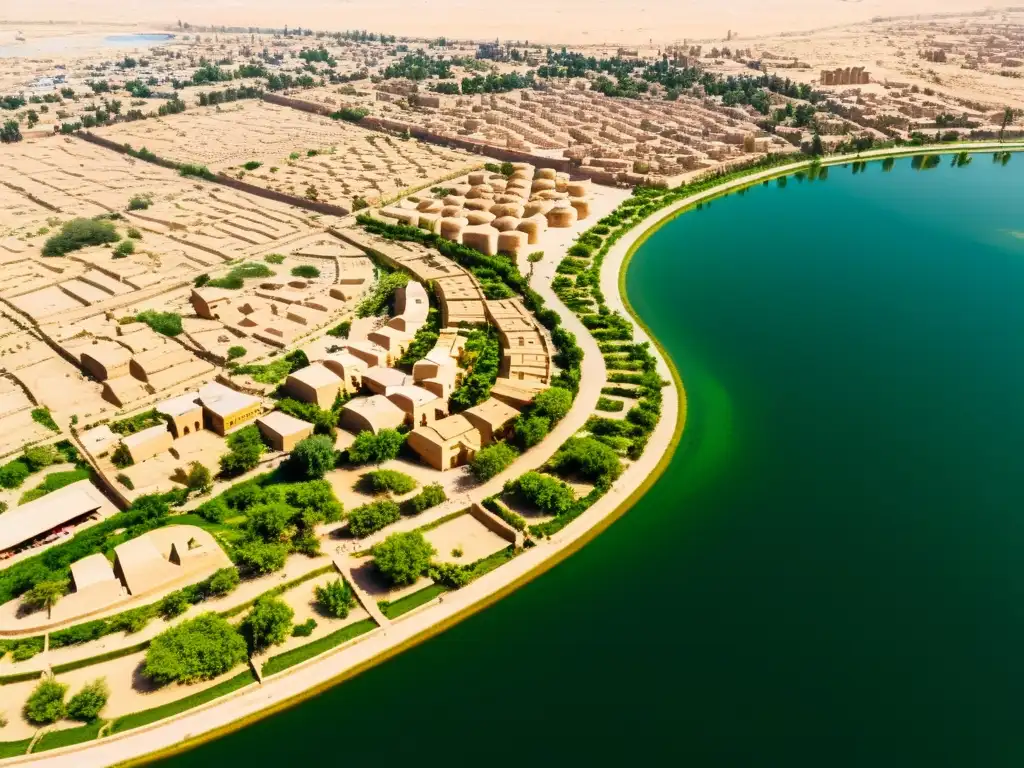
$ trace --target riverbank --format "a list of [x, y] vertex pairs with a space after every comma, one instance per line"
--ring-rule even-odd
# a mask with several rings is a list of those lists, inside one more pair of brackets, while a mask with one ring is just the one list
[[[360, 671], [442, 630], [498, 599], [558, 562], [602, 530], [654, 481], [667, 462], [671, 452], [663, 449], [666, 431], [677, 437], [683, 428], [685, 405], [679, 401], [683, 394], [680, 386], [675, 397], [666, 397], [664, 413], [670, 414], [670, 404], [682, 406], [674, 417], [662, 418], [644, 456], [657, 464], [657, 470], [640, 479], [640, 484], [626, 500], [618, 501], [627, 484], [623, 483], [552, 540], [551, 544], [538, 546], [474, 584], [482, 594], [474, 596], [460, 591], [445, 596], [444, 602], [410, 615], [379, 634], [382, 643], [372, 646], [369, 638], [326, 658], [296, 669], [296, 675], [283, 675], [278, 688], [275, 680], [187, 714], [180, 719], [152, 725], [152, 729], [106, 739], [59, 754], [55, 752], [10, 761], [73, 765], [84, 762], [107, 763], [136, 756], [115, 757], [135, 737], [142, 737], [139, 743], [165, 741], [170, 751], [187, 747], [181, 741], [195, 737], [224, 720], [220, 729], [207, 732], [202, 738], [210, 738], [290, 705]], [[610, 285], [605, 294], [611, 307], [628, 307], [628, 298], [617, 289], [619, 276], [624, 273], [629, 258], [649, 232], [679, 209], [719, 194], [728, 187], [748, 185], [785, 172], [785, 168], [777, 168], [738, 179], [676, 203], [656, 213], [621, 239], [605, 258], [611, 265], [601, 274], [602, 285]], [[643, 467], [637, 461], [623, 477], [635, 482]], [[221, 709], [247, 699], [245, 707]], [[837, 158], [833, 164], [860, 158]], [[321, 677], [339, 668], [334, 677]], [[806, 162], [789, 167], [794, 170], [804, 166]], [[243, 720], [231, 720], [236, 711]]]

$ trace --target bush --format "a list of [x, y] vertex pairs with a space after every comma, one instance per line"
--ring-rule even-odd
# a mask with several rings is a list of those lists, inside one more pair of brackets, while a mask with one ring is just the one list
[[372, 552], [375, 565], [382, 575], [395, 585], [412, 584], [425, 572], [430, 563], [430, 559], [436, 552], [419, 531], [393, 534], [372, 548]]
[[42, 406], [33, 409], [30, 414], [33, 421], [45, 427], [51, 431], [60, 433], [60, 429], [52, 417], [48, 407]]
[[478, 451], [470, 464], [470, 469], [475, 478], [480, 481], [485, 481], [498, 475], [514, 462], [518, 455], [517, 451], [510, 445], [503, 441], [499, 441]]
[[153, 202], [149, 195], [136, 195], [131, 198], [128, 205], [128, 211], [144, 210], [149, 208]]
[[253, 572], [261, 575], [277, 571], [284, 567], [289, 550], [288, 544], [278, 543], [271, 544], [256, 540], [250, 540], [236, 547], [235, 552], [235, 559], [239, 564]]
[[83, 218], [76, 218], [63, 224], [60, 232], [47, 239], [42, 250], [42, 255], [47, 257], [60, 256], [90, 246], [107, 244], [116, 242], [120, 239], [112, 222], [105, 220], [99, 220]]
[[410, 279], [408, 273], [397, 271], [381, 275], [374, 288], [373, 292], [358, 305], [356, 311], [356, 316], [361, 318], [381, 314], [388, 306], [394, 293], [398, 288], [406, 285]]
[[572, 406], [573, 396], [569, 390], [559, 387], [551, 387], [537, 394], [533, 404], [533, 413], [549, 418], [555, 424], [567, 415]]
[[313, 618], [309, 618], [302, 624], [298, 624], [293, 627], [291, 633], [293, 637], [310, 637], [317, 626], [317, 622]]
[[568, 474], [577, 474], [594, 483], [609, 484], [622, 473], [622, 465], [618, 455], [612, 448], [592, 437], [570, 438], [549, 462], [551, 470], [563, 475]]
[[51, 676], [41, 680], [28, 698], [24, 707], [24, 716], [31, 723], [35, 725], [48, 725], [64, 718], [67, 712], [64, 698], [69, 686], [57, 682]]
[[53, 445], [40, 445], [26, 448], [21, 458], [31, 471], [35, 472], [48, 466], [65, 461], [62, 455]]
[[359, 539], [378, 531], [400, 519], [401, 513], [398, 504], [389, 500], [380, 500], [356, 508], [350, 511], [348, 518], [350, 533]]
[[67, 713], [72, 719], [88, 722], [95, 720], [106, 705], [109, 697], [109, 688], [104, 677], [100, 678], [87, 684], [69, 700], [67, 707]]
[[392, 493], [401, 495], [409, 492], [416, 488], [417, 481], [408, 475], [398, 471], [381, 469], [365, 473], [360, 480], [373, 494]]
[[278, 265], [284, 262], [285, 256], [281, 254], [273, 253], [275, 254], [270, 254], [264, 257], [264, 261], [268, 263]]
[[161, 599], [157, 610], [164, 619], [170, 619], [181, 615], [187, 611], [191, 604], [188, 595], [182, 590], [177, 590], [168, 594]]
[[532, 471], [526, 473], [516, 480], [508, 484], [507, 489], [516, 493], [525, 501], [544, 513], [558, 516], [568, 512], [575, 500], [575, 494], [569, 486], [558, 480]]
[[308, 480], [321, 479], [335, 464], [334, 442], [326, 435], [313, 435], [298, 442], [290, 455], [289, 464], [301, 477]]
[[247, 162], [243, 164], [243, 168], [248, 171], [252, 171], [257, 169], [262, 166], [262, 163], [258, 161], [253, 160]]
[[206, 590], [210, 595], [217, 596], [222, 596], [228, 594], [236, 589], [240, 582], [240, 577], [236, 568], [229, 567], [219, 569], [209, 578], [205, 584]]
[[212, 486], [212, 476], [209, 469], [197, 461], [190, 462], [185, 484], [188, 490], [202, 494], [208, 492]]
[[360, 432], [348, 450], [349, 461], [358, 464], [372, 463], [379, 464], [396, 458], [405, 440], [405, 436], [392, 429], [383, 429], [375, 434], [369, 431]]
[[232, 346], [227, 350], [227, 360], [234, 360], [242, 357], [246, 354], [247, 350], [243, 346], [238, 345]]
[[226, 620], [212, 613], [207, 613], [169, 629], [152, 640], [142, 670], [144, 675], [160, 685], [176, 682], [188, 684], [217, 677], [246, 660], [247, 652], [245, 640]]
[[[134, 241], [130, 239], [120, 242], [113, 250], [113, 258], [123, 258], [134, 253], [135, 250]], [[171, 336], [175, 334], [167, 334]]]
[[263, 597], [258, 599], [241, 625], [242, 632], [247, 637], [251, 651], [256, 652], [283, 643], [290, 633], [295, 612], [288, 604], [278, 598]]
[[320, 276], [320, 270], [314, 266], [305, 264], [291, 268], [291, 275], [297, 277], [309, 279], [315, 278]]
[[22, 460], [15, 460], [0, 466], [0, 486], [6, 489], [18, 488], [31, 473], [30, 469]]
[[520, 417], [515, 423], [515, 439], [520, 449], [526, 450], [542, 441], [545, 436], [549, 433], [551, 422], [548, 417], [536, 416]]
[[350, 585], [344, 580], [339, 578], [324, 585], [315, 587], [315, 595], [318, 604], [325, 613], [340, 619], [347, 618], [351, 609], [355, 606], [356, 601], [354, 593]]
[[221, 457], [219, 461], [221, 475], [227, 477], [232, 477], [240, 475], [256, 467], [266, 449], [257, 426], [251, 425], [231, 434], [227, 439], [227, 444], [231, 452]]
[[142, 235], [141, 231], [134, 227], [130, 227], [127, 232], [127, 237], [133, 240], [138, 240], [142, 239]]
[[440, 504], [446, 501], [447, 497], [443, 487], [438, 483], [433, 483], [425, 486], [420, 493], [403, 503], [405, 514], [415, 515]]
[[116, 468], [123, 469], [133, 465], [134, 463], [128, 448], [123, 442], [119, 442], [111, 455], [111, 462]]

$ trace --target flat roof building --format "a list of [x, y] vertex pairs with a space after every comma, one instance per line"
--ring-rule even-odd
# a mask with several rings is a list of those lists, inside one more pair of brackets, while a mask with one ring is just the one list
[[463, 416], [467, 418], [480, 433], [482, 445], [487, 445], [503, 437], [507, 434], [510, 423], [519, 415], [519, 410], [495, 398], [492, 397], [462, 412]]
[[73, 591], [68, 594], [53, 607], [50, 618], [55, 621], [64, 621], [84, 616], [103, 609], [123, 599], [125, 593], [121, 582], [116, 576], [110, 563], [102, 553], [95, 553], [71, 564], [70, 568]]
[[173, 437], [166, 424], [159, 424], [124, 437], [121, 442], [128, 450], [133, 462], [137, 464], [168, 450], [173, 445]]
[[216, 382], [212, 382], [200, 388], [198, 398], [202, 406], [211, 429], [222, 436], [230, 430], [251, 420], [260, 414], [262, 407], [261, 401], [257, 398], [237, 391]]
[[320, 362], [342, 380], [342, 388], [347, 392], [356, 392], [362, 388], [362, 377], [369, 366], [365, 361], [347, 351], [328, 353]]
[[365, 431], [370, 431], [376, 434], [383, 429], [397, 429], [406, 421], [406, 415], [404, 411], [381, 394], [368, 397], [355, 398], [344, 405], [340, 414], [339, 423], [341, 427], [354, 433]]
[[133, 597], [171, 586], [177, 582], [201, 578], [201, 574], [211, 573], [219, 568], [230, 566], [230, 560], [210, 534], [205, 530], [189, 525], [172, 525], [154, 530], [119, 545], [114, 549], [115, 557], [114, 572], [123, 582]]
[[313, 425], [305, 421], [276, 410], [256, 418], [256, 424], [262, 434], [274, 450], [291, 452], [299, 441], [313, 434]]
[[199, 392], [190, 392], [157, 404], [154, 409], [167, 419], [169, 429], [176, 439], [202, 429], [203, 415], [202, 407], [198, 402]]
[[435, 393], [418, 386], [404, 385], [390, 388], [387, 398], [396, 405], [401, 408], [406, 415], [406, 421], [413, 426], [426, 426], [447, 415], [447, 405]]
[[363, 386], [374, 394], [387, 396], [394, 388], [412, 384], [412, 377], [396, 369], [377, 366], [368, 369], [363, 375]]
[[429, 465], [438, 470], [445, 470], [457, 467], [471, 461], [480, 447], [480, 434], [474, 426], [464, 415], [459, 414], [435, 421], [432, 425], [415, 427], [408, 435], [407, 444], [414, 451]]
[[319, 363], [313, 363], [288, 375], [285, 386], [286, 391], [292, 396], [303, 402], [312, 403], [323, 409], [331, 408], [343, 384], [342, 379], [333, 371]]
[[110, 504], [89, 480], [81, 480], [0, 515], [0, 553], [14, 551], [65, 527], [80, 524], [93, 516], [97, 516]]

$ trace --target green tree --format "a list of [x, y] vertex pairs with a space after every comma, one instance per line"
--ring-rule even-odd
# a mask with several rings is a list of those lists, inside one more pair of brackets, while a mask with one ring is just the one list
[[550, 387], [536, 395], [533, 405], [533, 413], [549, 418], [555, 424], [567, 415], [572, 406], [573, 396], [569, 390], [559, 387]]
[[67, 592], [69, 584], [68, 579], [56, 579], [39, 582], [22, 595], [22, 603], [30, 608], [39, 609], [46, 609], [49, 617], [53, 608]]
[[242, 623], [243, 634], [248, 638], [250, 648], [254, 653], [283, 642], [290, 635], [295, 611], [286, 603], [278, 598], [264, 597], [258, 599]]
[[569, 511], [575, 499], [574, 493], [568, 485], [556, 479], [531, 470], [505, 487], [518, 494], [525, 501], [545, 513], [555, 515], [560, 515]]
[[282, 543], [267, 543], [257, 540], [250, 540], [237, 546], [235, 550], [235, 558], [238, 564], [257, 574], [261, 575], [277, 571], [284, 567], [289, 550], [288, 544]]
[[358, 538], [364, 537], [382, 529], [388, 525], [400, 519], [401, 515], [400, 507], [395, 502], [385, 499], [372, 502], [351, 510], [348, 516], [349, 530], [352, 535]]
[[246, 348], [242, 346], [237, 345], [235, 346], [231, 346], [227, 351], [227, 360], [234, 360], [243, 357], [247, 352]]
[[350, 611], [355, 605], [356, 600], [352, 588], [345, 580], [338, 578], [324, 585], [315, 587], [315, 594], [317, 602], [324, 612], [334, 617], [343, 619], [347, 617]]
[[95, 720], [106, 705], [109, 698], [110, 691], [105, 678], [99, 678], [87, 684], [68, 701], [67, 712], [70, 717], [77, 720], [88, 722]]
[[0, 129], [0, 143], [14, 143], [22, 140], [22, 135], [17, 120], [10, 119], [5, 121]]
[[550, 419], [543, 416], [531, 416], [518, 419], [515, 426], [515, 439], [521, 449], [525, 450], [539, 443], [550, 432]]
[[142, 673], [159, 685], [177, 682], [188, 684], [217, 677], [245, 661], [247, 654], [246, 642], [230, 623], [214, 613], [206, 613], [171, 628], [153, 639], [147, 651]]
[[259, 431], [255, 425], [251, 425], [231, 434], [226, 440], [230, 451], [219, 459], [221, 474], [227, 477], [234, 477], [255, 468], [266, 449]]
[[240, 576], [237, 569], [233, 567], [225, 567], [217, 570], [208, 580], [208, 593], [215, 596], [219, 596], [228, 594], [236, 589], [240, 582]]
[[59, 683], [51, 677], [45, 677], [39, 683], [28, 698], [24, 706], [23, 714], [28, 721], [35, 725], [48, 725], [64, 718], [67, 712], [64, 699], [68, 688], [65, 684]]
[[187, 611], [191, 604], [189, 597], [183, 590], [176, 590], [164, 596], [158, 605], [158, 611], [163, 618], [168, 619], [174, 618], [181, 615]]
[[334, 467], [336, 458], [333, 441], [327, 435], [313, 435], [300, 441], [292, 451], [289, 462], [291, 467], [302, 477], [307, 480], [322, 479], [326, 473]]
[[561, 474], [577, 474], [592, 482], [606, 484], [616, 479], [622, 472], [622, 465], [618, 455], [612, 448], [592, 437], [570, 438], [552, 458], [549, 463], [552, 470]]
[[24, 461], [33, 471], [37, 471], [53, 464], [63, 461], [63, 457], [57, 449], [51, 445], [40, 445], [26, 448], [22, 457]]
[[517, 450], [503, 440], [478, 450], [470, 465], [470, 470], [477, 480], [484, 481], [494, 477], [511, 465], [518, 455]]
[[811, 150], [810, 154], [811, 154], [817, 157], [824, 155], [824, 147], [820, 136], [816, 131], [812, 138]]
[[193, 461], [189, 466], [189, 470], [186, 480], [186, 485], [189, 490], [202, 494], [206, 493], [212, 488], [212, 476], [210, 470], [198, 461]]
[[357, 464], [372, 463], [379, 464], [397, 457], [405, 439], [403, 435], [392, 429], [383, 429], [376, 434], [369, 431], [360, 432], [348, 450], [348, 456], [350, 461]]
[[402, 585], [414, 583], [426, 570], [430, 563], [430, 559], [436, 551], [419, 531], [393, 534], [372, 548], [372, 554], [377, 568], [393, 585]]
[[364, 486], [372, 493], [377, 494], [388, 493], [405, 494], [415, 489], [417, 485], [416, 480], [410, 476], [401, 472], [393, 470], [378, 469], [364, 474], [360, 480], [360, 484]]

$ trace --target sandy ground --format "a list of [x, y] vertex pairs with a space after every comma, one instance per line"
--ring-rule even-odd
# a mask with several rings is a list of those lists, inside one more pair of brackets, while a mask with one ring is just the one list
[[[438, 562], [462, 564], [469, 564], [507, 548], [510, 543], [487, 528], [470, 514], [464, 514], [424, 533], [424, 537], [435, 549], [437, 553], [434, 558]], [[461, 550], [461, 555], [456, 556], [455, 550]]]
[[[285, 7], [267, 0], [248, 1], [243, 7], [220, 0], [209, 4], [194, 0], [161, 0], [131, 11], [141, 29], [147, 25], [173, 24], [180, 19], [194, 24], [284, 26], [311, 26], [318, 29], [381, 29], [398, 35], [482, 39], [514, 39], [558, 43], [642, 43], [711, 37], [724, 39], [729, 30], [745, 35], [807, 29], [865, 20], [875, 17], [978, 10], [991, 5], [983, 0], [870, 0], [859, 2], [796, 0], [732, 0], [727, 3], [674, 2], [670, 0], [644, 0], [640, 5], [622, 0], [608, 0], [596, 6], [586, 0], [562, 0], [554, 5], [534, 0], [488, 7], [486, 13], [469, 0], [446, 0], [440, 4], [421, 0], [353, 0], [342, 5], [330, 0], [308, 0]], [[125, 22], [124, 9], [103, 0], [42, 0], [13, 9], [11, 15], [23, 21], [88, 20], [95, 22]], [[20, 28], [26, 33], [41, 34], [24, 23]]]

